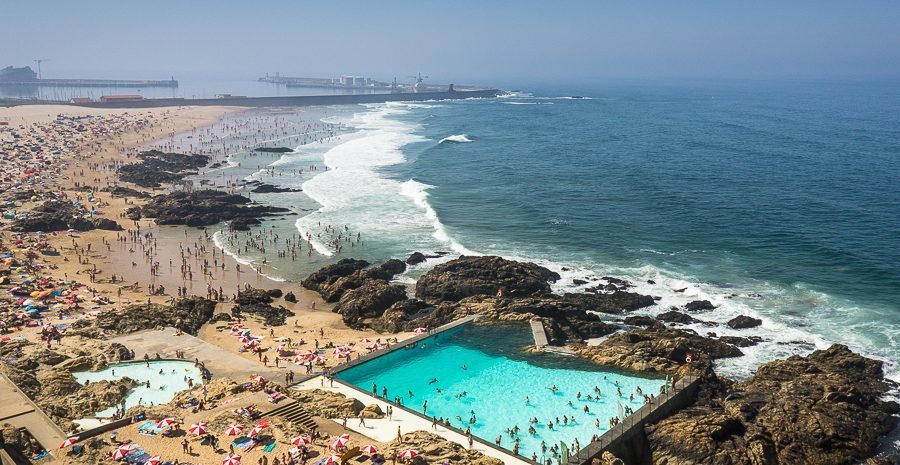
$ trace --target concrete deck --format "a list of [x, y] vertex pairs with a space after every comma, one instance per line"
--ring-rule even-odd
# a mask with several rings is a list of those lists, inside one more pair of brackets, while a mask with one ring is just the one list
[[[398, 425], [402, 434], [417, 431], [428, 431], [468, 448], [468, 442], [465, 435], [439, 425], [437, 429], [433, 429], [430, 421], [401, 407], [393, 406], [394, 411], [391, 419], [365, 419], [365, 426], [360, 426], [358, 419], [351, 418], [347, 419], [347, 428], [358, 433], [381, 442], [390, 442], [396, 438]], [[324, 389], [328, 391], [340, 393], [359, 400], [366, 405], [377, 404], [385, 412], [388, 403], [335, 380], [333, 387], [325, 380], [323, 388], [321, 376], [294, 385], [293, 389]], [[533, 465], [530, 461], [524, 460], [485, 444], [476, 440], [473, 445], [473, 449], [483, 453], [484, 455], [499, 459], [507, 465]], [[332, 419], [339, 424], [343, 422], [342, 418]]]
[[200, 359], [214, 377], [226, 377], [238, 382], [247, 381], [252, 375], [259, 375], [278, 382], [283, 382], [288, 369], [293, 369], [296, 375], [300, 375], [296, 366], [290, 365], [279, 368], [271, 367], [265, 367], [193, 336], [186, 334], [175, 336], [175, 328], [167, 328], [160, 330], [151, 330], [129, 334], [110, 339], [110, 342], [118, 342], [135, 351], [136, 359], [142, 359], [143, 355], [147, 354], [152, 358], [157, 352], [164, 358], [175, 358], [176, 351], [182, 351], [186, 360]]
[[52, 454], [56, 451], [66, 436], [39, 408], [4, 375], [0, 375], [0, 423], [9, 423], [15, 427], [27, 429], [34, 438]]

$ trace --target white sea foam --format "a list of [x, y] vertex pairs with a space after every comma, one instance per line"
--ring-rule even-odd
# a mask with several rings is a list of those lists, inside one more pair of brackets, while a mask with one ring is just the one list
[[229, 248], [224, 238], [224, 233], [221, 231], [216, 231], [212, 236], [213, 243], [217, 248], [240, 264], [250, 268], [255, 272], [259, 270], [260, 274], [273, 281], [280, 282], [284, 282], [287, 280], [270, 272], [260, 271], [259, 267], [252, 260], [233, 251]]
[[414, 180], [410, 180], [402, 184], [401, 189], [401, 194], [413, 200], [415, 204], [424, 210], [426, 218], [431, 221], [434, 229], [432, 236], [440, 242], [447, 245], [455, 252], [461, 255], [479, 255], [481, 254], [468, 249], [458, 242], [449, 236], [444, 225], [441, 222], [436, 212], [428, 202], [428, 194], [427, 190], [434, 187]]
[[465, 134], [457, 134], [459, 135], [454, 135], [446, 137], [440, 140], [438, 144], [447, 143], [465, 143], [474, 141]]

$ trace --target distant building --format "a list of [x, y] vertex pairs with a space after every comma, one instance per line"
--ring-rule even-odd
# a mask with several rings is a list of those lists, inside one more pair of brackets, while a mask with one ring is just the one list
[[100, 99], [101, 102], [127, 101], [132, 101], [143, 100], [143, 96], [139, 95], [109, 95], [107, 96], [101, 96]]
[[75, 104], [79, 104], [90, 103], [94, 102], [91, 98], [87, 98], [82, 97], [78, 98], [74, 98], [70, 99], [70, 103]]
[[0, 69], [0, 82], [5, 81], [13, 81], [17, 82], [26, 81], [33, 81], [37, 80], [37, 73], [28, 66], [20, 68], [15, 68], [12, 66], [7, 66], [6, 68]]

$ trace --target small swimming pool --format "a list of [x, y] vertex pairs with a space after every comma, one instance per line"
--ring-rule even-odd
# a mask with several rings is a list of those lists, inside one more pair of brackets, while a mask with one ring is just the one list
[[[380, 397], [383, 388], [387, 388], [387, 399], [392, 401], [399, 395], [404, 406], [431, 416], [449, 418], [453, 426], [463, 430], [470, 426], [473, 435], [492, 443], [501, 435], [501, 446], [510, 450], [518, 437], [520, 455], [531, 458], [534, 453], [541, 462], [552, 456], [549, 448], [563, 440], [569, 446], [577, 439], [584, 448], [595, 434], [600, 435], [609, 429], [609, 418], [622, 415], [626, 405], [636, 411], [645, 401], [638, 391], [656, 396], [666, 380], [636, 377], [600, 367], [588, 361], [572, 356], [553, 354], [527, 354], [521, 348], [533, 343], [529, 329], [522, 324], [478, 325], [470, 324], [421, 341], [417, 346], [396, 351], [339, 373], [338, 378], [372, 393], [374, 382]], [[520, 432], [511, 436], [508, 431], [517, 426]], [[549, 449], [545, 454], [542, 450], [542, 442]], [[529, 433], [529, 426], [534, 426], [535, 434]]]
[[[189, 378], [194, 385], [201, 383], [201, 371], [191, 362], [172, 360], [152, 360], [148, 362], [129, 362], [112, 365], [99, 371], [72, 372], [77, 382], [83, 384], [87, 381], [117, 380], [127, 376], [137, 382], [136, 386], [130, 391], [125, 399], [126, 409], [136, 405], [143, 405], [148, 406], [169, 403], [177, 393], [188, 388]], [[101, 418], [112, 416], [115, 412], [116, 407], [112, 407], [94, 414]]]

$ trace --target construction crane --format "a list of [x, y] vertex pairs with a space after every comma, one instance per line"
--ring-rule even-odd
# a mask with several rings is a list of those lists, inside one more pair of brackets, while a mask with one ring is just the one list
[[37, 64], [38, 70], [38, 79], [40, 79], [42, 78], [41, 69], [41, 63], [45, 61], [50, 61], [50, 59], [34, 59], [36, 60], [32, 60]]
[[423, 83], [424, 79], [430, 77], [428, 76], [423, 76], [420, 72], [415, 76], [409, 76], [407, 77], [415, 79], [415, 84], [413, 88], [415, 92], [419, 92], [423, 90], [424, 90], [424, 85]]

